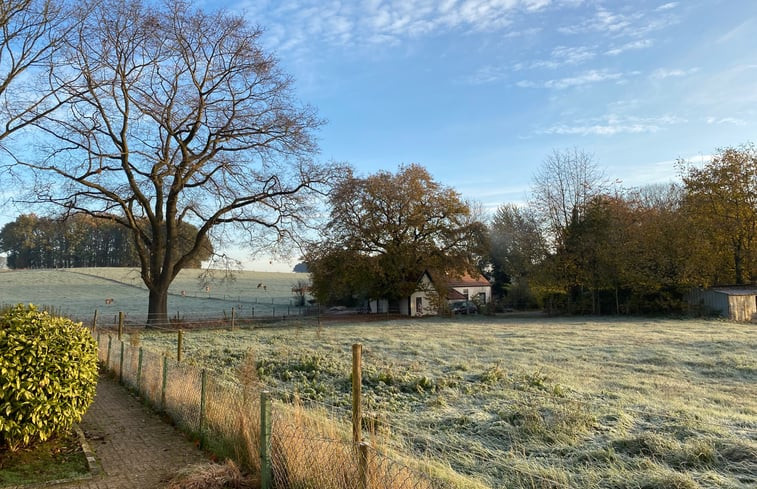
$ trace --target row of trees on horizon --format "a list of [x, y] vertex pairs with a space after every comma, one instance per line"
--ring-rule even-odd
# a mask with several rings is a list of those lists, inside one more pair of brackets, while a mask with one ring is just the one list
[[331, 217], [319, 241], [311, 245], [306, 259], [311, 273], [314, 293], [324, 303], [359, 303], [368, 298], [384, 297], [396, 300], [413, 292], [424, 269], [438, 278], [435, 288], [445, 294], [444, 276], [482, 270], [491, 279], [501, 306], [521, 309], [539, 307], [561, 312], [617, 314], [680, 311], [684, 306], [684, 294], [693, 287], [753, 283], [757, 278], [757, 150], [751, 143], [722, 150], [701, 168], [679, 160], [680, 182], [624, 189], [605, 175], [589, 153], [576, 149], [551, 152], [535, 174], [528, 205], [504, 204], [488, 219], [475, 204], [466, 203], [457, 192], [434, 181], [427, 171], [418, 165], [402, 166], [395, 175], [386, 171], [364, 178], [349, 176], [331, 196]]
[[[311, 274], [313, 293], [324, 303], [354, 302], [372, 298], [398, 299], [414, 288], [423, 270], [432, 271], [442, 291], [444, 274], [481, 270], [491, 275], [505, 303], [524, 307], [539, 304], [577, 312], [630, 312], [676, 308], [686, 286], [749, 282], [755, 280], [755, 208], [757, 204], [755, 146], [723, 149], [705, 168], [681, 166], [681, 183], [633, 190], [617, 188], [606, 179], [590, 156], [577, 149], [550, 154], [535, 179], [528, 206], [503, 205], [490, 220], [452, 188], [440, 184], [419, 164], [364, 177], [353, 175], [348, 164], [319, 160], [316, 132], [324, 124], [314, 108], [296, 99], [291, 79], [261, 43], [262, 30], [240, 15], [181, 0], [163, 3], [144, 0], [3, 0], [0, 6], [0, 169], [8, 197], [38, 214], [26, 214], [3, 229], [2, 245], [12, 266], [65, 266], [80, 263], [127, 263], [135, 256], [148, 292], [148, 325], [168, 324], [168, 289], [179, 272], [213, 253], [210, 245], [243, 244], [255, 251], [302, 250]], [[112, 234], [110, 226], [120, 227], [122, 234]], [[123, 249], [123, 262], [114, 256]]]
[[[450, 274], [483, 272], [491, 279], [500, 307], [522, 309], [541, 307], [554, 311], [578, 313], [649, 313], [681, 310], [685, 292], [693, 287], [753, 283], [757, 277], [757, 149], [749, 144], [722, 150], [701, 168], [679, 161], [680, 182], [624, 189], [607, 177], [588, 153], [575, 149], [550, 153], [534, 176], [530, 202], [525, 205], [503, 204], [490, 216], [485, 216], [478, 205], [465, 201], [453, 188], [439, 184], [422, 165], [401, 166], [395, 174], [386, 170], [363, 178], [350, 174], [329, 194], [330, 216], [320, 235], [308, 245], [305, 261], [311, 275], [313, 294], [324, 304], [354, 305], [376, 297], [398, 300], [412, 294], [423, 271], [431, 271], [438, 290], [445, 294], [445, 278]], [[45, 268], [91, 266], [139, 266], [139, 260], [127, 228], [80, 213], [64, 219], [25, 214], [0, 229], [0, 250], [7, 252], [9, 268]], [[183, 222], [177, 247], [183, 253], [195, 240], [197, 228]], [[190, 267], [198, 267], [214, 253], [207, 238], [204, 251]]]
[[[7, 266], [13, 269], [42, 268], [109, 267], [139, 267], [139, 259], [131, 233], [128, 229], [109, 220], [97, 219], [85, 214], [76, 214], [66, 217], [38, 216], [32, 213], [19, 215], [15, 220], [4, 225], [0, 230], [0, 251], [7, 253]], [[196, 227], [187, 223], [182, 223], [175, 246], [180, 250], [185, 251], [191, 246], [197, 233]], [[203, 260], [207, 260], [213, 255], [213, 247], [207, 237], [204, 241], [203, 251], [187, 265], [187, 268], [199, 268]], [[149, 233], [149, 228], [145, 221], [143, 224]]]

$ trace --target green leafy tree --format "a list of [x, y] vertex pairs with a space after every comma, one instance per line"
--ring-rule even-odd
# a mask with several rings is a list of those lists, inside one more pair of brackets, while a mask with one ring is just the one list
[[409, 296], [417, 286], [417, 282], [424, 270], [435, 272], [438, 279], [445, 271], [461, 271], [472, 267], [484, 253], [484, 225], [474, 217], [470, 207], [457, 192], [436, 182], [422, 165], [400, 166], [396, 173], [382, 171], [365, 178], [359, 178], [350, 174], [336, 187], [330, 198], [331, 210], [330, 219], [319, 242], [309, 247], [306, 259], [312, 278], [314, 295], [326, 303], [353, 298], [385, 298], [393, 300]]
[[707, 239], [714, 254], [722, 253], [724, 259], [720, 269], [729, 271], [727, 275], [713, 277], [712, 282], [741, 284], [757, 279], [757, 149], [752, 143], [741, 146], [722, 149], [707, 163], [702, 168], [679, 161], [685, 192], [685, 204], [689, 213], [695, 218], [696, 224], [707, 231]]
[[[136, 253], [131, 234], [122, 226], [106, 220], [93, 218], [84, 214], [77, 214], [64, 218], [38, 217], [33, 214], [24, 214], [0, 229], [0, 251], [8, 252], [8, 267], [15, 268], [103, 267], [134, 267], [139, 265], [139, 259]], [[185, 252], [192, 247], [197, 235], [197, 228], [188, 223], [182, 223], [180, 228], [176, 245], [180, 252]], [[205, 238], [202, 251], [196, 255], [195, 259], [187, 263], [187, 268], [199, 268], [203, 260], [209, 260], [214, 250], [209, 240]], [[143, 226], [148, 227], [145, 221]]]
[[39, 265], [39, 254], [36, 245], [36, 231], [38, 228], [39, 218], [33, 214], [25, 214], [20, 216], [15, 220], [5, 225], [0, 232], [0, 250], [8, 253], [7, 265], [11, 268], [31, 268]]

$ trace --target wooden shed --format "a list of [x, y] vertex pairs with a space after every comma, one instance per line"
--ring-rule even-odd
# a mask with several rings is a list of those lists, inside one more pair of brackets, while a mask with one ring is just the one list
[[692, 291], [689, 295], [689, 303], [693, 305], [735, 321], [750, 321], [757, 320], [757, 286], [730, 286], [726, 287], [715, 287], [707, 289], [697, 289]]

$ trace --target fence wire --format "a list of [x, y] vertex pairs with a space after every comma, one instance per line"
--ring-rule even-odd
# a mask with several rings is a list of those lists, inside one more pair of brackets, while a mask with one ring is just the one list
[[[200, 368], [180, 362], [168, 355], [144, 349], [137, 344], [121, 340], [113, 333], [96, 332], [100, 364], [124, 385], [133, 390], [155, 409], [168, 415], [178, 426], [197, 440], [201, 446], [221, 458], [230, 458], [254, 472], [261, 472], [261, 444], [260, 385], [254, 374], [240, 370], [240, 380], [235, 382], [224, 379]], [[303, 403], [295, 392], [282, 397], [290, 401], [273, 403], [270, 459], [273, 488], [354, 489], [426, 489], [463, 487], [404, 461], [400, 457], [365, 443], [357, 444], [352, 441], [351, 426], [345, 422], [345, 410], [310, 402]], [[484, 484], [474, 484], [469, 487], [484, 488]]]

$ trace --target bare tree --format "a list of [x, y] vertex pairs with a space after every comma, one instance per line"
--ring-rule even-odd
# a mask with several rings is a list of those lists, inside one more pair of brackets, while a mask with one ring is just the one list
[[[64, 52], [64, 66], [56, 74], [63, 78], [70, 72], [82, 73], [78, 83], [67, 83], [67, 104], [35, 125], [45, 133], [39, 158], [20, 163], [35, 176], [30, 201], [117, 222], [132, 232], [141, 268], [141, 277], [149, 291], [148, 323], [154, 325], [167, 321], [168, 288], [178, 273], [201, 252], [203, 240], [213, 233], [224, 233], [231, 224], [257, 245], [281, 242], [297, 236], [316, 199], [337, 172], [334, 166], [315, 163], [313, 157], [318, 151], [312, 132], [322, 124], [311, 107], [299, 105], [292, 96], [290, 78], [280, 71], [274, 58], [260, 47], [260, 29], [249, 26], [243, 18], [224, 12], [207, 13], [180, 1], [157, 5], [146, 0], [102, 0], [82, 11], [80, 22]], [[190, 222], [199, 229], [193, 245], [183, 249], [177, 246], [181, 223]]]
[[561, 242], [570, 223], [582, 217], [593, 198], [607, 192], [609, 188], [608, 180], [596, 164], [592, 155], [576, 148], [563, 151], [554, 150], [545, 160], [533, 178], [532, 197], [532, 204], [541, 222], [546, 226], [546, 230], [554, 245]]
[[49, 0], [1, 0], [0, 8], [0, 141], [30, 124], [46, 113], [56, 108], [60, 102], [56, 97], [56, 84], [49, 85], [47, 76], [54, 63], [54, 58], [71, 26], [70, 18], [65, 15], [60, 2]]

